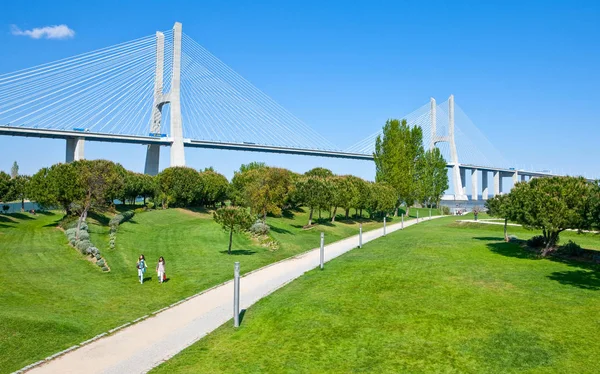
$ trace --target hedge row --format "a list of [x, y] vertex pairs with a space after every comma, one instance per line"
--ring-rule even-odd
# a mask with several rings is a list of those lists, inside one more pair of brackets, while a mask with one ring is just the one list
[[79, 235], [77, 235], [78, 231], [77, 226], [77, 220], [69, 224], [71, 227], [65, 231], [65, 233], [71, 245], [80, 251], [82, 255], [90, 256], [91, 258], [95, 259], [95, 263], [105, 272], [109, 271], [108, 265], [101, 255], [99, 249], [92, 244], [90, 240], [90, 235], [88, 231], [88, 225], [83, 221], [79, 230]]

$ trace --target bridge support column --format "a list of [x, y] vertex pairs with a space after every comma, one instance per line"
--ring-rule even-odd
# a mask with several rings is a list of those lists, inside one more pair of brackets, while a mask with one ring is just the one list
[[487, 200], [489, 197], [488, 175], [488, 171], [486, 170], [482, 170], [482, 198], [483, 200]]
[[76, 138], [66, 138], [66, 162], [69, 163], [73, 161], [76, 161], [84, 159], [84, 138], [80, 137]]
[[478, 174], [478, 169], [471, 169], [471, 196], [471, 200], [476, 201], [478, 200], [478, 177], [477, 172]]
[[460, 175], [461, 193], [462, 195], [466, 196], [466, 169], [464, 168], [460, 168]]
[[156, 144], [152, 144], [147, 146], [147, 150], [146, 157], [144, 173], [150, 175], [154, 176], [158, 174], [159, 170], [160, 150], [160, 145]]
[[177, 22], [173, 28], [173, 50], [172, 75], [170, 96], [171, 110], [171, 136], [173, 140], [171, 147], [171, 153], [170, 166], [185, 166], [185, 160], [183, 136], [181, 110], [180, 98], [181, 50], [182, 28], [181, 23]]
[[513, 182], [513, 186], [517, 183], [519, 182], [519, 175], [518, 171], [515, 171], [512, 176]]
[[520, 180], [521, 182], [525, 182], [526, 180], [526, 175], [522, 174], [520, 176]]
[[493, 172], [494, 182], [494, 196], [501, 194], [502, 190], [502, 176], [500, 171], [495, 171]]

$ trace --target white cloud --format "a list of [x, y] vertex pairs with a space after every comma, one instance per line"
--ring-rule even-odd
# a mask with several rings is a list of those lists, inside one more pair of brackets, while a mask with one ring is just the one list
[[47, 26], [39, 28], [34, 28], [30, 30], [22, 30], [18, 27], [12, 24], [11, 30], [11, 34], [19, 36], [27, 36], [36, 39], [44, 38], [47, 39], [64, 39], [73, 38], [75, 34], [75, 30], [70, 29], [67, 25], [63, 24], [61, 25]]

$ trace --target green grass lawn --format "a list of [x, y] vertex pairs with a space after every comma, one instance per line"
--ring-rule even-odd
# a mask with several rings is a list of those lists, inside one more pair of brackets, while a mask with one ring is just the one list
[[[140, 213], [119, 228], [115, 250], [108, 250], [108, 228], [90, 219], [91, 240], [101, 251], [111, 269], [111, 273], [104, 273], [67, 244], [65, 234], [55, 227], [62, 215], [53, 213], [40, 214], [34, 218], [28, 214], [0, 215], [0, 360], [0, 373], [11, 372], [101, 333], [171, 304], [186, 297], [232, 278], [234, 261], [240, 261], [243, 273], [319, 246], [320, 231], [325, 232], [327, 243], [359, 233], [357, 220], [339, 221], [332, 225], [323, 219], [320, 224], [309, 230], [301, 229], [307, 222], [307, 212], [296, 212], [293, 216], [267, 219], [272, 228], [272, 236], [281, 243], [280, 249], [272, 251], [260, 246], [245, 235], [234, 235], [233, 255], [226, 255], [228, 236], [212, 220], [210, 214], [177, 209]], [[136, 261], [140, 253], [144, 253], [148, 261], [150, 282], [140, 285], [137, 281]], [[158, 284], [154, 267], [159, 256], [165, 256], [166, 272], [170, 280], [162, 285]], [[381, 226], [381, 222], [369, 221], [364, 223], [364, 229], [369, 230]]]
[[[446, 218], [414, 226], [367, 244], [327, 264], [324, 271], [314, 270], [255, 304], [244, 315], [241, 327], [236, 331], [229, 322], [153, 371], [159, 373], [262, 373], [267, 372], [336, 373], [369, 372], [377, 373], [428, 372], [509, 373], [513, 372], [600, 373], [600, 316], [600, 270], [597, 265], [554, 259], [538, 259], [514, 243], [503, 243], [502, 226], [453, 223], [456, 218]], [[570, 238], [588, 248], [600, 249], [600, 236], [588, 234], [563, 233], [560, 238], [565, 242]], [[511, 226], [509, 233], [524, 239], [538, 233]]]

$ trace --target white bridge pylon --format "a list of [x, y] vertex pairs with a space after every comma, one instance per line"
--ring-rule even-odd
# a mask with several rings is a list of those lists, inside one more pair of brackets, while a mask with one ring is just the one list
[[[172, 138], [170, 166], [185, 166], [184, 142], [183, 137], [183, 126], [181, 112], [181, 57], [182, 23], [176, 22], [173, 29], [172, 68], [170, 90], [168, 93], [163, 92], [164, 58], [164, 35], [161, 31], [156, 33], [156, 63], [154, 89], [154, 100], [152, 110], [152, 118], [150, 126], [150, 133], [160, 136], [161, 132], [163, 105], [170, 104], [170, 133]], [[147, 149], [145, 165], [145, 174], [157, 175], [159, 171], [160, 144], [149, 144]]]

